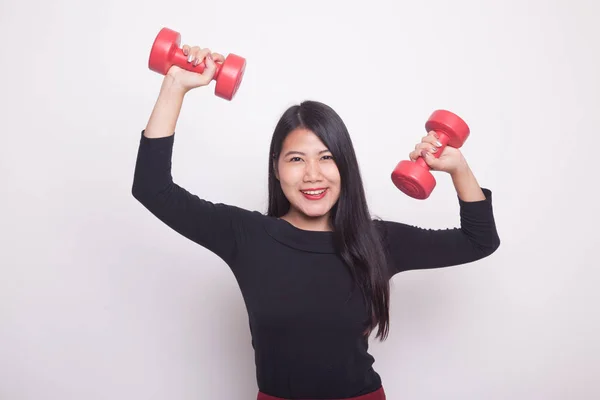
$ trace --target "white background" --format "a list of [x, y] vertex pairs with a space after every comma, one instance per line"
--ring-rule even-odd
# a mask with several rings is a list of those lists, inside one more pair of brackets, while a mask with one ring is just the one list
[[323, 101], [338, 111], [351, 130], [373, 215], [431, 228], [453, 227], [458, 225], [458, 204], [448, 175], [435, 174], [438, 185], [429, 200], [419, 202], [398, 192], [389, 175], [425, 133], [424, 122], [434, 109], [445, 107], [466, 119], [473, 132], [462, 150], [482, 186], [492, 189], [501, 246], [491, 257], [469, 265], [400, 274], [392, 282], [391, 336], [385, 343], [370, 342], [389, 399], [584, 400], [600, 398], [600, 324], [598, 204], [599, 50], [599, 7], [596, 1], [351, 1], [94, 1], [5, 1], [0, 2], [1, 63], [1, 117], [0, 394], [1, 400], [132, 399], [254, 399], [257, 391], [246, 309], [233, 275], [219, 258], [165, 227], [134, 200], [130, 193], [139, 136], [154, 105], [162, 77], [146, 68], [150, 45], [163, 25], [182, 33], [182, 42], [245, 56], [249, 65], [237, 96], [231, 103], [213, 95], [214, 84], [188, 94], [177, 129], [172, 173], [179, 184], [207, 199], [265, 211], [268, 145], [276, 120], [288, 106], [308, 98]]

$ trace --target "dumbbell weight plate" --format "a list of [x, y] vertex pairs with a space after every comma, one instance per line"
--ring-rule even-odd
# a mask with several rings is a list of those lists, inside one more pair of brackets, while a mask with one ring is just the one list
[[425, 168], [416, 163], [409, 160], [403, 160], [397, 165], [392, 174], [391, 179], [398, 189], [407, 195], [416, 199], [423, 200], [429, 197], [436, 185], [436, 181], [432, 174]]
[[162, 28], [156, 37], [151, 50], [148, 63], [149, 69], [162, 75], [166, 75], [171, 65], [169, 54], [175, 51], [180, 50], [181, 36], [179, 33], [168, 28]]
[[246, 64], [246, 60], [243, 58], [234, 54], [229, 54], [223, 63], [218, 74], [218, 79], [216, 80], [215, 93], [218, 96], [225, 99], [230, 100], [234, 97], [240, 85], [244, 75]]
[[454, 148], [461, 148], [469, 136], [470, 130], [465, 121], [455, 114], [449, 111], [443, 110], [436, 110], [430, 116], [425, 125], [426, 131], [428, 132], [432, 131], [441, 132], [448, 136], [449, 140], [447, 145]]

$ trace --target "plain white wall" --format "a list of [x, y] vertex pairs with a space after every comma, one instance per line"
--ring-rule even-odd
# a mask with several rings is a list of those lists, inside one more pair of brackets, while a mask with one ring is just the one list
[[213, 96], [214, 85], [188, 94], [177, 129], [173, 171], [177, 183], [208, 199], [265, 211], [268, 143], [277, 118], [289, 105], [310, 98], [331, 104], [346, 121], [356, 146], [373, 214], [434, 229], [458, 225], [458, 206], [449, 176], [437, 173], [438, 185], [430, 199], [418, 202], [403, 195], [391, 183], [390, 172], [425, 134], [424, 121], [434, 109], [446, 107], [467, 120], [473, 133], [462, 150], [483, 187], [491, 188], [502, 247], [488, 259], [460, 267], [403, 273], [393, 280], [391, 335], [385, 343], [370, 342], [389, 399], [582, 400], [599, 398], [600, 351], [598, 195], [599, 57], [599, 7], [596, 1], [424, 1], [418, 2], [376, 1], [152, 1], [106, 2], [4, 0], [0, 3], [1, 63], [1, 141], [0, 394], [1, 400], [132, 399], [254, 399], [257, 391], [246, 309], [232, 274], [220, 259], [165, 227], [132, 198], [130, 192], [139, 136], [154, 104], [163, 77], [147, 69], [148, 49], [163, 25], [181, 32], [183, 42], [247, 57], [248, 69], [237, 97], [231, 103]]

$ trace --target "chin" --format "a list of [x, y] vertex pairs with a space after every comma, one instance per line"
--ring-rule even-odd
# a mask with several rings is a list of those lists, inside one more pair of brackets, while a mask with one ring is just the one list
[[313, 219], [317, 219], [325, 217], [328, 214], [326, 213], [316, 213], [304, 212], [304, 214], [308, 217]]
[[300, 208], [305, 215], [311, 218], [319, 218], [327, 216], [330, 211], [330, 208], [322, 208], [324, 207], [314, 208], [308, 207], [306, 208]]

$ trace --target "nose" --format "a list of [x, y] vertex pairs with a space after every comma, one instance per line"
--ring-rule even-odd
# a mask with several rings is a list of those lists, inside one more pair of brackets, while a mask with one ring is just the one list
[[306, 165], [305, 169], [304, 180], [306, 182], [313, 182], [318, 181], [322, 179], [322, 175], [320, 165], [318, 161], [311, 161], [304, 164]]

